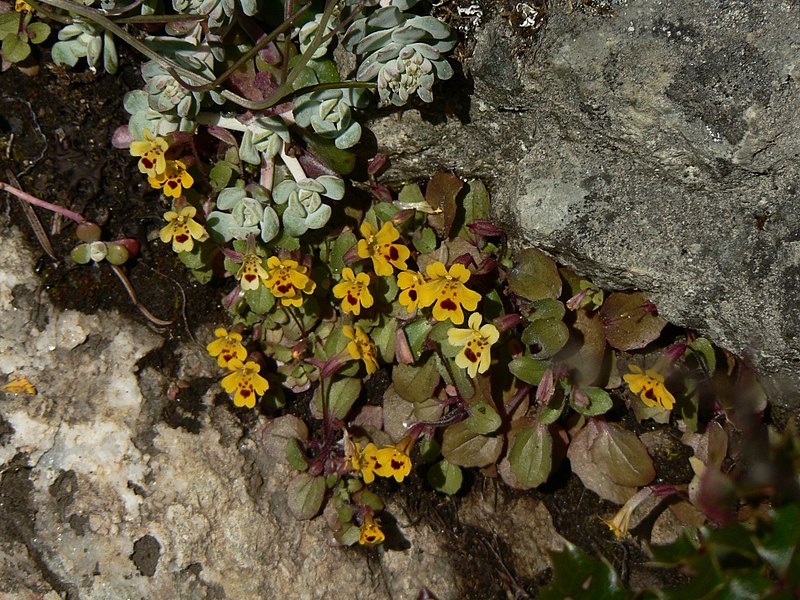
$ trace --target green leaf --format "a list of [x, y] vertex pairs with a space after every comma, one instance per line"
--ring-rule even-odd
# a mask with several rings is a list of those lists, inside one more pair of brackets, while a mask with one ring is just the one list
[[213, 270], [210, 268], [202, 268], [200, 269], [192, 269], [191, 273], [200, 284], [205, 285], [209, 283], [213, 277]]
[[244, 294], [245, 299], [248, 305], [253, 312], [263, 315], [268, 313], [273, 307], [275, 305], [276, 299], [266, 286], [260, 285], [256, 290], [246, 290]]
[[562, 281], [555, 263], [551, 258], [536, 248], [528, 248], [517, 254], [515, 258], [515, 265], [509, 273], [508, 280], [510, 290], [522, 297], [532, 301], [548, 298], [556, 299], [561, 295]]
[[509, 456], [511, 470], [521, 486], [528, 488], [537, 487], [546, 481], [552, 469], [552, 438], [545, 425], [539, 424], [531, 427], [524, 428], [517, 431], [514, 440]]
[[[326, 394], [328, 401], [328, 414], [343, 421], [359, 396], [361, 391], [361, 380], [356, 378], [345, 378], [334, 381], [332, 384], [326, 384]], [[314, 400], [319, 414], [323, 414], [320, 394], [321, 384], [315, 391], [314, 396]]]
[[415, 360], [419, 360], [424, 342], [428, 339], [429, 334], [433, 327], [426, 319], [420, 318], [403, 327]]
[[469, 429], [478, 434], [488, 434], [497, 430], [502, 423], [501, 419], [496, 410], [486, 402], [480, 402], [470, 407], [470, 415], [464, 422]]
[[502, 450], [503, 442], [502, 437], [489, 437], [478, 434], [471, 430], [465, 423], [461, 422], [447, 428], [443, 434], [442, 447], [442, 454], [446, 460], [452, 464], [467, 467], [482, 467], [495, 463], [499, 457]]
[[460, 467], [456, 465], [450, 464], [447, 460], [443, 460], [429, 467], [426, 478], [429, 484], [435, 489], [440, 492], [450, 495], [457, 493], [461, 487], [463, 480], [463, 475]]
[[400, 209], [390, 202], [379, 202], [374, 205], [375, 215], [380, 222], [385, 223], [391, 220]]
[[462, 208], [458, 213], [456, 221], [456, 225], [458, 228], [458, 235], [467, 239], [472, 239], [473, 235], [466, 226], [477, 220], [486, 219], [489, 213], [490, 203], [488, 191], [482, 181], [478, 180], [471, 180], [467, 182], [468, 190], [464, 197]]
[[19, 31], [20, 21], [22, 14], [15, 11], [11, 11], [0, 14], [0, 39], [4, 39], [9, 36], [16, 36]]
[[333, 274], [340, 274], [344, 267], [344, 262], [343, 257], [351, 248], [357, 244], [357, 239], [353, 232], [347, 231], [337, 237], [333, 244], [331, 251], [329, 265]]
[[89, 243], [85, 243], [77, 246], [71, 251], [71, 256], [74, 261], [78, 264], [87, 264], [92, 261], [91, 254], [91, 247]]
[[551, 554], [553, 569], [553, 577], [550, 583], [539, 592], [538, 600], [563, 600], [567, 598], [590, 598], [594, 600], [623, 600], [631, 596], [622, 586], [617, 575], [607, 560], [594, 558], [570, 543], [566, 542], [564, 549]]
[[509, 371], [517, 378], [526, 383], [533, 385], [539, 385], [544, 373], [550, 365], [545, 361], [537, 360], [528, 355], [514, 358], [509, 364]]
[[688, 345], [698, 356], [698, 360], [707, 371], [709, 373], [713, 373], [716, 368], [716, 355], [714, 347], [708, 339], [704, 338], [697, 338]]
[[433, 229], [426, 226], [421, 229], [419, 236], [415, 236], [412, 241], [416, 250], [422, 254], [426, 254], [435, 250], [437, 246], [437, 237]]
[[398, 201], [403, 204], [416, 204], [425, 203], [425, 199], [418, 184], [406, 184], [400, 191], [398, 195]]
[[1, 48], [4, 59], [12, 63], [20, 62], [29, 56], [31, 51], [30, 45], [26, 41], [22, 41], [19, 37], [15, 35], [4, 37]]
[[[771, 526], [771, 531], [766, 532], [757, 542], [757, 550], [762, 559], [769, 563], [780, 578], [789, 574], [790, 565], [800, 566], [800, 504], [789, 504], [774, 510]], [[800, 579], [800, 568], [793, 573], [796, 580]]]
[[307, 461], [304, 453], [299, 444], [299, 441], [293, 437], [288, 440], [286, 447], [286, 459], [289, 465], [299, 471], [303, 472], [308, 469]]
[[562, 320], [551, 319], [543, 319], [532, 322], [523, 332], [521, 338], [524, 343], [532, 347], [532, 357], [539, 359], [545, 359], [551, 357], [564, 347], [569, 339], [569, 330]]
[[301, 520], [307, 520], [312, 518], [317, 515], [321, 508], [324, 497], [326, 487], [324, 478], [320, 476], [311, 476], [306, 473], [302, 473], [289, 483], [287, 492], [288, 496], [288, 505], [290, 510], [296, 519]]
[[26, 28], [29, 37], [29, 41], [34, 44], [39, 44], [45, 41], [49, 35], [51, 31], [50, 27], [46, 24], [42, 22], [35, 22], [29, 24]]
[[610, 410], [613, 405], [613, 400], [607, 392], [601, 388], [595, 387], [587, 387], [579, 390], [588, 398], [588, 404], [584, 405], [579, 405], [574, 398], [570, 400], [570, 405], [578, 412], [586, 416], [595, 416], [603, 414]]
[[547, 319], [562, 320], [566, 313], [566, 308], [562, 302], [551, 298], [543, 298], [532, 303], [530, 307], [530, 312], [527, 319], [532, 322], [538, 320]]
[[426, 400], [433, 396], [435, 390], [441, 380], [435, 361], [430, 357], [420, 365], [411, 365], [399, 364], [393, 368], [393, 382], [399, 395], [408, 401], [416, 403]]
[[646, 309], [649, 304], [645, 295], [641, 292], [615, 292], [606, 299], [599, 312], [606, 338], [611, 346], [620, 350], [629, 350], [642, 348], [659, 337], [662, 330], [667, 323], [664, 319]]
[[231, 164], [225, 161], [221, 160], [214, 165], [209, 174], [209, 179], [212, 189], [217, 192], [227, 187], [233, 173], [233, 169]]
[[333, 141], [310, 133], [306, 131], [303, 136], [308, 143], [308, 148], [311, 153], [315, 155], [337, 173], [344, 175], [348, 174], [354, 169], [356, 157], [354, 153], [349, 151], [340, 149], [335, 146]]
[[379, 351], [381, 358], [385, 363], [390, 364], [394, 363], [395, 349], [395, 341], [397, 334], [397, 320], [383, 315], [381, 317], [381, 324], [370, 332], [371, 337], [376, 346]]

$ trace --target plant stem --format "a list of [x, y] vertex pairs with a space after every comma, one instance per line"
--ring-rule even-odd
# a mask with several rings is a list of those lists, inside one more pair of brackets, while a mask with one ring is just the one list
[[80, 225], [88, 221], [80, 214], [65, 208], [40, 199], [17, 188], [12, 186], [7, 183], [0, 181], [0, 191], [5, 191], [14, 195], [24, 201], [39, 207], [46, 209], [70, 219]]

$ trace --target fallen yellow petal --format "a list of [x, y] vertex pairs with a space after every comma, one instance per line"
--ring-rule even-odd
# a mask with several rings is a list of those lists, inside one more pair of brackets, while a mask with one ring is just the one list
[[35, 387], [30, 382], [25, 375], [21, 376], [16, 376], [9, 382], [1, 387], [0, 390], [10, 393], [19, 394], [21, 393], [31, 395], [36, 395], [37, 391]]

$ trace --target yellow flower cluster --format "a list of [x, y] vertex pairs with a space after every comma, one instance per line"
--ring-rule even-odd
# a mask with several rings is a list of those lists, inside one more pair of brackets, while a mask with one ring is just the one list
[[233, 395], [234, 406], [251, 408], [255, 407], [256, 398], [264, 394], [269, 388], [269, 383], [260, 373], [261, 366], [253, 361], [246, 361], [247, 355], [246, 349], [242, 343], [242, 335], [236, 332], [229, 332], [223, 328], [216, 328], [215, 333], [216, 339], [207, 345], [207, 350], [211, 356], [217, 358], [217, 362], [220, 367], [227, 367], [231, 372], [222, 379], [221, 385], [226, 392]]
[[382, 543], [385, 538], [384, 534], [372, 515], [368, 514], [363, 517], [363, 522], [360, 528], [360, 534], [359, 543], [362, 545], [374, 545]]
[[412, 463], [402, 442], [396, 446], [387, 446], [379, 449], [370, 441], [362, 450], [359, 442], [354, 442], [349, 458], [352, 469], [360, 473], [365, 483], [369, 484], [373, 482], [376, 475], [383, 477], [393, 477], [397, 482], [401, 482], [411, 471]]

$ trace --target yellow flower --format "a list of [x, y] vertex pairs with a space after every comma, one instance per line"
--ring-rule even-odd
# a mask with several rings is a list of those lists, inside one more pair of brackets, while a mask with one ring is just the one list
[[606, 524], [618, 540], [628, 535], [632, 515], [635, 509], [645, 500], [653, 494], [653, 487], [644, 487], [628, 499], [621, 509], [616, 513], [612, 519], [608, 520], [601, 518], [601, 521]]
[[26, 376], [22, 375], [23, 376], [15, 376], [7, 383], [0, 387], [0, 390], [4, 392], [16, 394], [21, 394], [36, 395], [37, 391], [34, 385], [30, 382]]
[[356, 324], [355, 328], [345, 325], [343, 328], [343, 334], [351, 340], [347, 345], [347, 349], [353, 359], [358, 360], [363, 360], [369, 375], [378, 370], [378, 365], [376, 357], [377, 353], [376, 347], [366, 332]]
[[217, 328], [214, 333], [217, 339], [207, 345], [207, 350], [212, 357], [217, 357], [217, 362], [220, 367], [225, 367], [234, 359], [241, 361], [245, 360], [247, 356], [247, 351], [241, 342], [242, 338], [241, 334], [234, 332], [228, 333], [226, 329], [222, 328]]
[[401, 236], [391, 222], [386, 222], [377, 234], [371, 225], [366, 221], [361, 224], [360, 230], [365, 239], [359, 241], [357, 247], [358, 256], [363, 259], [371, 257], [375, 273], [380, 276], [390, 276], [393, 272], [393, 266], [402, 271], [406, 269], [406, 261], [410, 256], [410, 251], [405, 245], [393, 243]]
[[268, 274], [262, 265], [262, 259], [256, 254], [245, 254], [242, 259], [242, 263], [236, 275], [236, 279], [240, 281], [240, 285], [243, 290], [254, 290], [258, 289], [261, 279], [266, 280]]
[[20, 13], [25, 12], [33, 13], [34, 9], [28, 3], [23, 0], [16, 0], [15, 5], [15, 11]]
[[629, 365], [629, 369], [631, 373], [624, 375], [624, 379], [633, 393], [638, 394], [646, 406], [651, 407], [659, 407], [660, 411], [671, 410], [675, 401], [674, 397], [666, 388], [664, 375], [655, 370], [651, 369], [644, 371], [636, 365]]
[[167, 166], [165, 154], [169, 147], [167, 141], [161, 137], [154, 137], [149, 129], [144, 129], [145, 141], [133, 141], [130, 146], [130, 155], [141, 157], [138, 163], [140, 172], [152, 177], [165, 173]]
[[360, 534], [359, 543], [362, 545], [374, 545], [382, 543], [385, 538], [384, 534], [372, 516], [368, 514], [364, 516], [364, 520], [360, 528]]
[[394, 477], [397, 482], [401, 482], [411, 471], [412, 466], [410, 456], [396, 446], [390, 446], [379, 449], [377, 453], [377, 461], [375, 467], [375, 473], [382, 477]]
[[464, 320], [462, 306], [469, 311], [475, 310], [481, 297], [477, 292], [469, 289], [464, 285], [470, 278], [470, 272], [461, 264], [453, 264], [448, 271], [442, 262], [437, 261], [427, 267], [426, 272], [430, 280], [419, 288], [419, 307], [426, 307], [434, 304], [433, 315], [437, 321], [443, 321], [449, 319], [456, 325], [462, 324]]
[[148, 177], [148, 181], [153, 188], [162, 189], [164, 194], [169, 197], [179, 198], [183, 192], [183, 188], [188, 189], [193, 185], [194, 181], [193, 177], [187, 172], [185, 164], [179, 160], [167, 160], [164, 172]]
[[194, 240], [203, 240], [207, 235], [204, 228], [193, 219], [197, 211], [193, 206], [186, 206], [178, 213], [171, 211], [166, 212], [163, 217], [169, 222], [160, 232], [160, 239], [165, 243], [172, 241], [172, 247], [175, 252], [191, 251], [194, 246]]
[[267, 265], [270, 271], [265, 279], [265, 284], [276, 298], [280, 298], [283, 306], [291, 306], [300, 307], [303, 302], [302, 292], [311, 295], [316, 288], [316, 284], [306, 275], [308, 268], [300, 265], [294, 260], [282, 260], [275, 256], [268, 258]]
[[415, 271], [407, 270], [398, 274], [397, 280], [398, 286], [402, 291], [398, 298], [401, 305], [407, 308], [408, 313], [412, 313], [417, 307], [419, 300], [419, 291], [421, 286], [425, 284], [424, 276], [420, 273]]
[[254, 408], [257, 396], [263, 395], [269, 388], [269, 382], [259, 374], [261, 366], [252, 360], [245, 363], [237, 358], [232, 358], [227, 365], [233, 372], [222, 379], [221, 384], [224, 390], [229, 394], [234, 393], [233, 401], [235, 406], [240, 407]]
[[499, 340], [499, 330], [492, 324], [486, 324], [481, 327], [482, 317], [479, 313], [473, 313], [470, 317], [468, 323], [468, 329], [452, 328], [448, 329], [448, 342], [454, 346], [464, 346], [455, 359], [456, 365], [461, 368], [466, 368], [470, 377], [475, 377], [477, 373], [484, 373], [489, 369], [491, 361], [490, 347]]
[[377, 448], [372, 442], [368, 443], [362, 451], [359, 443], [355, 442], [351, 443], [348, 436], [345, 441], [346, 449], [346, 453], [353, 470], [360, 472], [364, 483], [369, 484], [373, 482], [375, 478], [375, 470], [377, 462]]
[[351, 268], [345, 267], [342, 272], [342, 276], [344, 280], [333, 287], [333, 293], [335, 297], [342, 299], [342, 308], [345, 313], [352, 313], [356, 316], [360, 314], [361, 307], [368, 308], [373, 305], [374, 300], [368, 288], [370, 278], [366, 273], [359, 273], [357, 277]]

